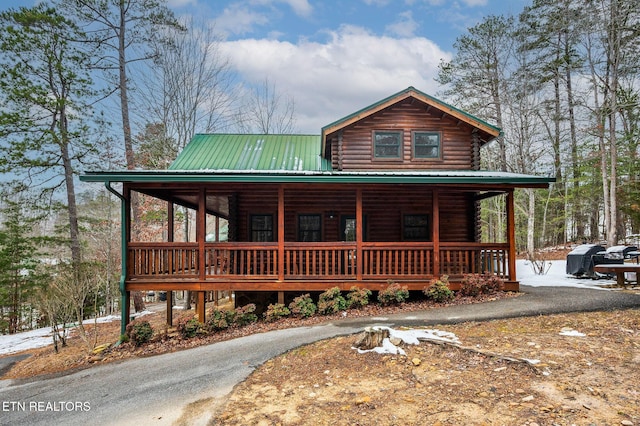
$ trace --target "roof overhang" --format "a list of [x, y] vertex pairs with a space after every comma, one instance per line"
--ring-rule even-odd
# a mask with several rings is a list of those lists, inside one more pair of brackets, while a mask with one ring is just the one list
[[494, 171], [388, 171], [310, 171], [304, 172], [272, 171], [202, 170], [193, 171], [187, 170], [165, 170], [159, 171], [127, 170], [125, 171], [110, 171], [88, 172], [80, 176], [80, 181], [111, 183], [117, 182], [138, 183], [158, 183], [162, 184], [175, 183], [241, 183], [264, 184], [296, 184], [300, 183], [335, 184], [411, 184], [492, 186], [496, 185], [527, 188], [547, 188], [556, 178]]

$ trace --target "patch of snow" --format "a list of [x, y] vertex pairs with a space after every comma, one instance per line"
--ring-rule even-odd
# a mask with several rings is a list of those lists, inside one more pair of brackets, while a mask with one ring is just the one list
[[30, 349], [38, 348], [53, 344], [50, 327], [49, 327], [13, 334], [0, 336], [0, 355], [6, 355]]
[[[16, 353], [21, 351], [43, 347], [53, 344], [51, 326], [38, 329], [9, 335], [0, 335], [0, 356]], [[84, 320], [82, 324], [106, 323], [120, 320], [120, 316], [110, 315], [101, 318]], [[144, 316], [153, 312], [147, 311], [143, 311], [132, 315], [134, 317]], [[69, 331], [73, 330], [73, 327], [70, 327]]]
[[367, 350], [358, 349], [358, 353], [375, 352], [381, 354], [406, 355], [404, 350], [391, 343], [391, 339], [400, 339], [404, 344], [418, 345], [420, 340], [436, 340], [457, 344], [461, 343], [454, 333], [433, 329], [418, 329], [398, 330], [382, 326], [371, 327], [375, 330], [381, 330], [385, 329], [389, 331], [390, 338], [383, 339], [382, 346]]
[[613, 290], [611, 289], [602, 287], [614, 285], [617, 282], [613, 279], [604, 279], [595, 280], [588, 278], [577, 278], [566, 273], [566, 260], [558, 260], [548, 261], [548, 272], [543, 275], [535, 275], [530, 260], [516, 260], [516, 268], [517, 278], [521, 285], [536, 287], [546, 286], [583, 288], [605, 290]]
[[563, 328], [559, 334], [563, 336], [578, 337], [586, 337], [586, 334], [582, 333], [572, 329], [567, 328]]

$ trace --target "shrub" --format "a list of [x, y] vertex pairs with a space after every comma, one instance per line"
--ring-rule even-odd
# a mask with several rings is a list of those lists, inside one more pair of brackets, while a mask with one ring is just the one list
[[503, 280], [496, 275], [489, 273], [482, 274], [469, 274], [465, 275], [461, 284], [460, 293], [463, 296], [475, 297], [481, 294], [488, 294], [500, 291], [503, 287]]
[[212, 309], [208, 314], [206, 322], [206, 326], [208, 330], [212, 332], [226, 329], [232, 324], [235, 316], [235, 311], [225, 311], [217, 309]]
[[276, 303], [278, 304], [270, 304], [267, 309], [267, 310], [264, 314], [265, 320], [268, 322], [273, 322], [279, 319], [290, 315], [291, 311], [283, 304]]
[[176, 328], [183, 338], [192, 338], [199, 334], [204, 333], [203, 324], [200, 323], [197, 318], [181, 318], [178, 322]]
[[347, 301], [342, 295], [341, 291], [339, 287], [334, 287], [322, 293], [319, 297], [318, 308], [317, 306], [319, 314], [328, 315], [333, 314], [342, 311], [346, 310], [347, 306]]
[[153, 335], [153, 331], [152, 327], [149, 322], [144, 320], [142, 321], [135, 321], [127, 325], [126, 330], [126, 336], [137, 346], [141, 346], [141, 345], [150, 341]]
[[409, 292], [407, 286], [401, 286], [396, 283], [390, 282], [387, 288], [379, 292], [378, 297], [378, 301], [384, 305], [396, 303], [400, 304], [405, 302], [409, 297]]
[[450, 300], [454, 298], [454, 293], [449, 289], [448, 284], [448, 275], [443, 275], [440, 280], [433, 280], [430, 286], [423, 289], [423, 294], [429, 299], [439, 303], [445, 302]]
[[347, 303], [347, 308], [358, 308], [366, 306], [369, 302], [369, 298], [371, 297], [372, 293], [369, 289], [353, 286], [350, 290], [346, 297]]
[[255, 315], [256, 308], [256, 304], [248, 304], [241, 307], [236, 308], [234, 312], [235, 314], [233, 319], [233, 323], [239, 326], [245, 326], [258, 320], [256, 313]]
[[305, 294], [295, 298], [289, 305], [289, 308], [292, 315], [305, 318], [314, 315], [317, 309], [317, 307], [313, 302], [309, 294]]

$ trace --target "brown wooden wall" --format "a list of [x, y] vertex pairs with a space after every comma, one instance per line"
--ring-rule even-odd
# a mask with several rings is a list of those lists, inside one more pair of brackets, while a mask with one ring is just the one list
[[[442, 117], [442, 113], [434, 109], [428, 112], [425, 103], [406, 101], [381, 111], [344, 129], [342, 136], [342, 143], [338, 143], [338, 134], [331, 139], [331, 155], [333, 169], [350, 170], [381, 169], [427, 169], [470, 170], [474, 168], [473, 161], [474, 157], [472, 131], [471, 127], [448, 116]], [[402, 160], [373, 160], [372, 132], [375, 130], [403, 130], [404, 146]], [[427, 159], [412, 159], [412, 151], [411, 134], [412, 130], [433, 131], [441, 131], [442, 160]]]
[[[402, 214], [427, 214], [432, 222], [432, 191], [423, 187], [406, 185], [386, 186], [382, 189], [364, 189], [363, 194], [363, 213], [366, 218], [366, 241], [390, 242], [402, 240]], [[285, 241], [297, 241], [298, 237], [297, 221], [298, 214], [321, 214], [323, 241], [340, 241], [341, 215], [355, 215], [356, 203], [355, 190], [333, 190], [309, 188], [285, 189]], [[440, 193], [440, 240], [454, 242], [474, 241], [473, 206], [471, 193], [463, 192], [447, 191]], [[277, 238], [277, 189], [272, 191], [249, 191], [237, 193], [237, 214], [235, 218], [237, 222], [238, 241], [247, 241], [249, 237], [249, 219], [251, 214], [272, 214], [274, 219], [274, 238]]]

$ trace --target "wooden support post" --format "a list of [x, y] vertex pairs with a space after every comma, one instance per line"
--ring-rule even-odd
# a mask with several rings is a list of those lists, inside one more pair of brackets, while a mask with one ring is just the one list
[[174, 220], [174, 205], [172, 202], [168, 202], [167, 209], [167, 241], [169, 242], [173, 242], [174, 240], [175, 229], [173, 228], [175, 227]]
[[278, 294], [278, 303], [280, 304], [284, 304], [285, 302], [284, 293], [283, 291], [279, 291]]
[[516, 281], [516, 247], [515, 224], [514, 190], [512, 189], [507, 192], [507, 201], [506, 205], [507, 215], [507, 240], [509, 243], [508, 263], [509, 277], [509, 281]]
[[199, 275], [199, 279], [203, 282], [206, 278], [206, 255], [205, 251], [206, 233], [206, 188], [201, 188], [199, 192], [199, 199], [196, 226], [196, 238], [198, 242], [199, 260], [198, 259]]
[[[167, 242], [174, 242], [175, 234], [174, 223], [175, 219], [174, 214], [174, 205], [172, 202], [168, 202], [167, 209], [167, 216], [168, 220], [167, 227]], [[166, 294], [166, 322], [169, 327], [171, 327], [173, 322], [173, 291], [167, 289]], [[173, 263], [170, 259], [169, 264], [169, 271], [172, 273]]]
[[432, 228], [433, 254], [433, 274], [438, 277], [440, 276], [440, 229], [439, 206], [439, 189], [433, 189], [432, 194], [432, 211], [433, 221]]
[[362, 204], [363, 198], [362, 189], [358, 188], [356, 191], [356, 281], [362, 281], [363, 271], [363, 208]]
[[172, 312], [173, 304], [173, 291], [167, 289], [166, 294], [166, 321], [167, 325], [171, 327], [172, 326], [173, 318], [173, 310]]
[[278, 270], [277, 275], [280, 282], [284, 282], [285, 248], [285, 213], [284, 190], [284, 186], [279, 184], [278, 189], [278, 228], [277, 232], [278, 238], [278, 257], [277, 262]]
[[201, 323], [205, 323], [206, 318], [205, 317], [205, 306], [206, 308], [205, 296], [206, 292], [202, 291], [198, 291], [197, 294], [197, 305], [198, 321]]

